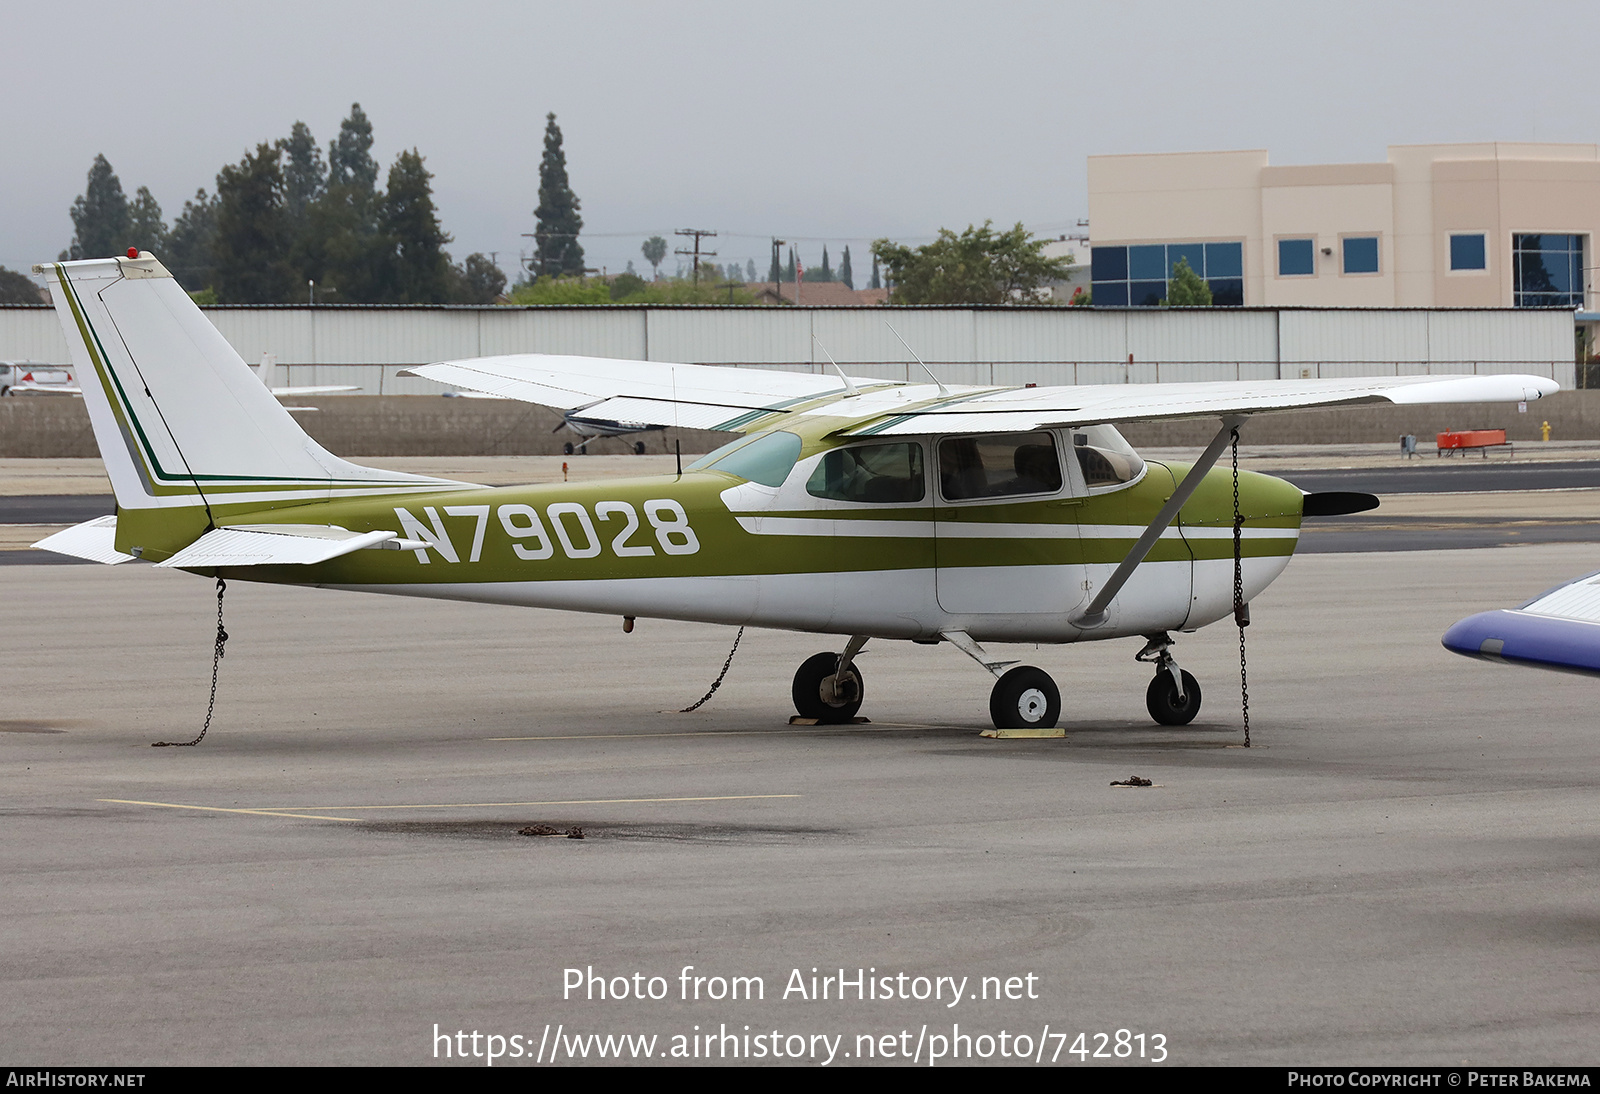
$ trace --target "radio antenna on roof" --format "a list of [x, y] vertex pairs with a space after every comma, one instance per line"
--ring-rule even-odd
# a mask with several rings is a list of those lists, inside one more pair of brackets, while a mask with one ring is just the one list
[[921, 359], [903, 337], [898, 334], [894, 327], [885, 320], [885, 324], [908, 351], [916, 361], [934, 382], [937, 386], [941, 395], [947, 397], [951, 394], [942, 382]]
[[827, 357], [844, 384], [846, 391], [845, 398], [857, 396], [861, 393], [813, 333], [812, 341]]

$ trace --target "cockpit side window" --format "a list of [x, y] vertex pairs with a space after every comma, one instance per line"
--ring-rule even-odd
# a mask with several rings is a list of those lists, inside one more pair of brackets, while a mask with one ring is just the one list
[[887, 503], [909, 503], [923, 500], [926, 490], [922, 448], [917, 442], [903, 442], [834, 449], [825, 453], [807, 482], [807, 492], [816, 498], [850, 502]]
[[943, 439], [939, 443], [941, 493], [945, 499], [952, 500], [1057, 493], [1063, 485], [1062, 469], [1052, 433], [1042, 432]]
[[1144, 469], [1144, 462], [1115, 428], [1109, 425], [1098, 425], [1073, 429], [1072, 434], [1072, 445], [1087, 486], [1091, 490], [1110, 488], [1132, 482], [1140, 476]]

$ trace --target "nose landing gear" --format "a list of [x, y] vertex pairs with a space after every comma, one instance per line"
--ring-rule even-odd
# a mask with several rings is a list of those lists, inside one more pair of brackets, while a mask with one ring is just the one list
[[1197, 716], [1201, 703], [1201, 690], [1195, 678], [1189, 673], [1180, 669], [1170, 652], [1173, 642], [1169, 634], [1164, 632], [1156, 635], [1147, 635], [1147, 644], [1136, 656], [1136, 660], [1156, 665], [1156, 673], [1147, 689], [1146, 699], [1148, 712], [1158, 724], [1176, 726], [1189, 724]]

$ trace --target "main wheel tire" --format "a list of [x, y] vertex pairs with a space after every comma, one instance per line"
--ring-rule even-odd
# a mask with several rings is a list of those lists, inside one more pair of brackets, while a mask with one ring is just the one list
[[635, 455], [642, 455], [646, 454], [646, 446], [643, 441], [639, 441], [634, 444], [633, 450]]
[[1046, 729], [1055, 727], [1059, 719], [1061, 704], [1059, 690], [1050, 676], [1042, 670], [1031, 666], [1019, 666], [1009, 670], [997, 680], [991, 694], [990, 704], [991, 718], [995, 728]]
[[574, 455], [574, 445], [570, 442], [563, 443], [563, 455]]
[[1180, 703], [1175, 682], [1170, 671], [1158, 671], [1147, 689], [1147, 708], [1152, 718], [1159, 724], [1176, 726], [1189, 724], [1197, 715], [1201, 705], [1201, 690], [1195, 678], [1187, 671], [1181, 671], [1184, 694]]
[[841, 679], [837, 678], [839, 654], [825, 651], [807, 659], [796, 672], [793, 683], [792, 696], [796, 710], [801, 717], [813, 719], [822, 724], [847, 724], [856, 716], [864, 698], [864, 682], [859, 667], [853, 662]]

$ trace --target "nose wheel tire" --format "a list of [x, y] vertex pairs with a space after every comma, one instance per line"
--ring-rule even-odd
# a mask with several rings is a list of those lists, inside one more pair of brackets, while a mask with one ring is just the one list
[[1201, 690], [1195, 678], [1188, 671], [1182, 671], [1183, 693], [1181, 700], [1171, 673], [1163, 670], [1156, 673], [1147, 690], [1147, 708], [1152, 718], [1159, 724], [1175, 726], [1190, 724], [1197, 715], [1201, 704]]
[[825, 651], [807, 659], [795, 673], [791, 695], [799, 716], [825, 724], [849, 723], [857, 714], [864, 698], [864, 683], [859, 667], [853, 662], [841, 677], [837, 672], [840, 654]]
[[1047, 729], [1055, 727], [1060, 715], [1060, 693], [1052, 678], [1042, 670], [1031, 666], [1019, 666], [1009, 670], [997, 680], [990, 698], [991, 718], [995, 727], [1001, 729]]

